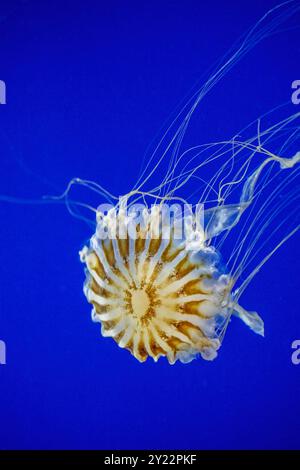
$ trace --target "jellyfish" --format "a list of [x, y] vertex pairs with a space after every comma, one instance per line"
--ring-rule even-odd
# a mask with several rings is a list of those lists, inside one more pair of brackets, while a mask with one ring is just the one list
[[[144, 362], [149, 356], [155, 361], [164, 356], [171, 365], [178, 361], [186, 364], [198, 356], [208, 361], [216, 358], [232, 316], [239, 318], [256, 334], [264, 336], [264, 323], [257, 311], [249, 311], [240, 304], [240, 297], [253, 278], [268, 260], [299, 228], [297, 221], [297, 200], [299, 203], [299, 172], [300, 152], [288, 153], [297, 143], [300, 113], [295, 113], [264, 129], [264, 122], [274, 114], [274, 109], [226, 141], [209, 143], [182, 150], [182, 142], [193, 112], [207, 93], [238, 60], [262, 38], [272, 33], [281, 22], [299, 8], [291, 1], [273, 8], [248, 32], [234, 52], [190, 99], [169, 127], [156, 148], [135, 185], [128, 193], [118, 198], [96, 183], [77, 179], [72, 180], [64, 196], [69, 197], [71, 187], [78, 184], [90, 188], [110, 202], [95, 209], [95, 231], [89, 242], [80, 252], [80, 259], [85, 266], [86, 276], [84, 293], [92, 308], [92, 321], [100, 323], [102, 336], [113, 338], [120, 348], [127, 349], [138, 361]], [[161, 173], [162, 164], [168, 158], [168, 165], [159, 184], [150, 185], [153, 176]], [[268, 252], [263, 250], [282, 228], [284, 233]], [[248, 139], [239, 138], [256, 125], [255, 133]], [[187, 199], [182, 195], [188, 186], [196, 190]]]
[[[179, 206], [172, 207], [168, 193], [149, 207], [135, 204], [128, 204], [128, 199], [134, 198], [136, 192], [123, 196], [118, 204], [105, 212], [98, 209], [96, 230], [89, 244], [80, 251], [80, 259], [86, 266], [86, 278], [84, 292], [89, 302], [93, 305], [92, 320], [100, 323], [103, 337], [112, 337], [120, 347], [128, 349], [141, 363], [151, 356], [156, 362], [163, 355], [172, 365], [178, 360], [184, 363], [189, 362], [199, 355], [204, 359], [211, 360], [216, 357], [229, 321], [232, 314], [238, 317], [257, 334], [264, 336], [264, 322], [257, 313], [245, 310], [238, 302], [241, 292], [271, 255], [285, 240], [284, 238], [255, 268], [238, 289], [234, 290], [241, 273], [241, 269], [254, 248], [248, 247], [241, 263], [236, 270], [223, 265], [218, 247], [214, 240], [223, 233], [234, 229], [255, 198], [255, 189], [261, 174], [268, 165], [278, 164], [281, 171], [291, 169], [300, 161], [300, 152], [287, 159], [276, 155], [267, 156], [257, 168], [244, 180], [240, 200], [234, 204], [226, 204], [222, 198], [214, 207], [204, 210], [202, 219], [198, 210], [182, 213]], [[275, 203], [272, 196], [269, 203], [277, 214], [284, 210], [285, 202]], [[165, 217], [166, 209], [173, 209], [173, 217]], [[298, 226], [285, 237], [289, 237], [300, 227]], [[261, 148], [252, 152], [263, 152]], [[236, 184], [236, 180], [228, 186]]]

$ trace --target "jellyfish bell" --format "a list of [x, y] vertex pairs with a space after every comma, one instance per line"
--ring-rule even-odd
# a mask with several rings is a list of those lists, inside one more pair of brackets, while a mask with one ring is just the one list
[[[214, 248], [205, 245], [203, 230], [191, 233], [191, 227], [182, 219], [185, 234], [178, 238], [179, 220], [170, 227], [162, 224], [158, 234], [152, 227], [158, 225], [163, 211], [161, 204], [154, 204], [150, 210], [143, 211], [143, 221], [139, 225], [134, 237], [130, 236], [130, 220], [125, 220], [123, 212], [115, 211], [115, 220], [101, 218], [98, 223], [102, 227], [92, 236], [89, 247], [85, 246], [80, 254], [81, 259], [87, 266], [87, 276], [84, 289], [87, 299], [93, 305], [92, 319], [97, 322], [101, 322], [103, 337], [113, 337], [120, 347], [128, 349], [138, 360], [145, 361], [150, 355], [156, 362], [160, 356], [165, 356], [172, 365], [177, 360], [188, 363], [198, 354], [207, 359], [213, 359], [220, 345], [218, 331], [229, 315], [228, 303], [230, 280], [219, 266], [219, 257]], [[104, 233], [103, 224], [109, 236], [104, 240], [98, 235]], [[120, 238], [120, 231], [124, 236], [124, 224], [126, 225], [128, 237]]]

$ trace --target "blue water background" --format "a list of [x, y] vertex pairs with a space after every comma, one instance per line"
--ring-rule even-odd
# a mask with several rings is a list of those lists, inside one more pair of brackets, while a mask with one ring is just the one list
[[[188, 365], [169, 365], [166, 361], [139, 363], [111, 340], [101, 338], [99, 327], [90, 321], [90, 308], [81, 290], [85, 275], [77, 253], [93, 233], [87, 225], [71, 217], [64, 205], [12, 204], [0, 203], [0, 337], [7, 344], [7, 364], [0, 367], [0, 448], [140, 449], [167, 448], [300, 448], [300, 367], [291, 363], [291, 342], [300, 337], [299, 310], [299, 237], [294, 237], [272, 258], [252, 283], [243, 298], [243, 305], [251, 310], [257, 310], [265, 321], [266, 337], [258, 337], [236, 318], [231, 322], [217, 360], [211, 363], [199, 359]], [[0, 1], [0, 77], [7, 85], [7, 104], [0, 107], [0, 194], [27, 199], [38, 199], [45, 194], [60, 194], [73, 176], [95, 180], [117, 195], [127, 192], [137, 179], [146, 148], [182, 99], [197, 83], [204, 72], [275, 2], [266, 0], [237, 2], [164, 1], [160, 2], [36, 1]], [[191, 139], [195, 144], [230, 138], [242, 127], [276, 105], [290, 100], [291, 82], [299, 77], [299, 31], [292, 30], [267, 39], [250, 52], [203, 101], [203, 108], [196, 113]], [[294, 28], [295, 18], [285, 23], [285, 28]], [[295, 105], [290, 104], [290, 112], [296, 112]]]

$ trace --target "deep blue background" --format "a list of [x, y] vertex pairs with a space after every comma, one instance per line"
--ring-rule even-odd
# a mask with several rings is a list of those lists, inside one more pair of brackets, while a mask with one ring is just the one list
[[[264, 268], [244, 294], [243, 305], [260, 313], [265, 320], [266, 338], [257, 337], [238, 320], [232, 320], [217, 360], [210, 364], [200, 360], [187, 365], [177, 364], [171, 367], [165, 360], [140, 364], [111, 340], [101, 338], [98, 326], [90, 321], [90, 308], [82, 292], [84, 274], [77, 253], [91, 233], [88, 227], [70, 216], [63, 205], [20, 205], [0, 203], [0, 338], [7, 343], [7, 366], [0, 366], [0, 448], [300, 448], [300, 368], [291, 364], [291, 342], [300, 337], [299, 314], [299, 237], [290, 240]], [[209, 67], [228, 50], [232, 43], [270, 7], [275, 1], [215, 2], [185, 1], [139, 2], [63, 1], [0, 1], [0, 78], [7, 84], [7, 106], [0, 106], [0, 194], [28, 199], [61, 192], [73, 176], [96, 180], [116, 194], [125, 193], [137, 178], [146, 148], [175, 107]], [[195, 144], [228, 137], [272, 107], [289, 100], [291, 82], [299, 77], [299, 31], [293, 30], [268, 39], [254, 49], [206, 98], [201, 112], [195, 118], [200, 125]], [[285, 25], [295, 26], [295, 18]]]

